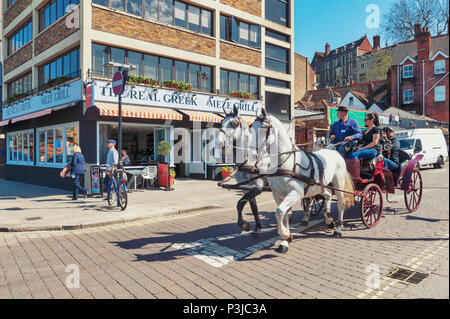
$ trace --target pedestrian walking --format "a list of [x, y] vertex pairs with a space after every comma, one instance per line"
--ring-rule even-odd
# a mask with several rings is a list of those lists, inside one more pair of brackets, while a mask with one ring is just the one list
[[80, 181], [83, 176], [85, 172], [85, 167], [84, 169], [85, 161], [84, 157], [81, 152], [81, 148], [78, 146], [74, 146], [74, 154], [70, 166], [71, 170], [71, 174], [74, 180], [74, 187], [72, 200], [78, 200], [78, 194], [81, 193], [85, 196], [83, 197], [86, 198], [88, 190], [80, 185]]
[[115, 148], [116, 144], [116, 140], [110, 139], [106, 141], [108, 149], [107, 157], [106, 161], [107, 169], [104, 180], [104, 185], [108, 196], [103, 199], [107, 200], [109, 196], [109, 190], [110, 192], [109, 185], [110, 181], [113, 167], [118, 164], [119, 160], [119, 154], [118, 152]]

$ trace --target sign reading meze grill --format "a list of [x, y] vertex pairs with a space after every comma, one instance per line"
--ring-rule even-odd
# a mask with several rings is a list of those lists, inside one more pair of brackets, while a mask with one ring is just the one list
[[4, 120], [36, 112], [81, 100], [81, 80], [73, 82], [45, 92], [41, 95], [36, 95], [22, 101], [3, 108], [2, 111], [2, 115]]
[[[122, 97], [122, 104], [128, 104], [146, 106], [162, 107], [200, 111], [222, 113], [224, 107], [229, 113], [236, 104], [241, 114], [254, 116], [259, 114], [262, 107], [261, 101], [232, 98], [223, 97], [205, 94], [182, 92], [158, 88], [152, 88], [141, 86], [136, 86], [132, 87], [127, 85]], [[114, 93], [110, 82], [95, 80], [96, 84], [94, 87], [95, 102], [100, 102], [117, 103], [118, 99]]]

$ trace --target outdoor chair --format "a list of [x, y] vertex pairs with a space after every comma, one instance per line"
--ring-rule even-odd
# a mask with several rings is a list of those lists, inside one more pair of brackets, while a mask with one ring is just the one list
[[144, 190], [146, 182], [147, 180], [147, 188], [149, 184], [154, 188], [154, 183], [155, 179], [157, 176], [157, 167], [153, 166], [148, 166], [144, 168], [141, 175], [143, 180], [142, 187]]

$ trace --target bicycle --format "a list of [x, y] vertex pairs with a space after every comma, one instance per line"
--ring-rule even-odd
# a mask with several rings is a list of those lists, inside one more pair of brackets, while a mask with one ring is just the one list
[[[108, 186], [108, 190], [109, 190], [107, 198], [109, 206], [113, 205], [116, 200], [117, 202], [117, 206], [121, 208], [122, 211], [126, 209], [128, 201], [127, 196], [127, 189], [126, 185], [128, 181], [122, 177], [123, 170], [121, 164], [113, 166], [111, 174], [111, 179]], [[120, 172], [120, 177], [119, 175]]]

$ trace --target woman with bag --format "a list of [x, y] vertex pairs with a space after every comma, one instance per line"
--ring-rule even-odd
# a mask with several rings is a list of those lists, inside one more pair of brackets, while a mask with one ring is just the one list
[[85, 172], [85, 167], [84, 169], [85, 161], [84, 157], [81, 152], [81, 148], [78, 146], [74, 146], [74, 153], [72, 161], [70, 164], [71, 172], [72, 176], [74, 179], [74, 187], [72, 200], [77, 200], [78, 198], [78, 193], [80, 192], [84, 194], [84, 198], [88, 197], [87, 196], [87, 192], [88, 190], [80, 185], [80, 181]]

